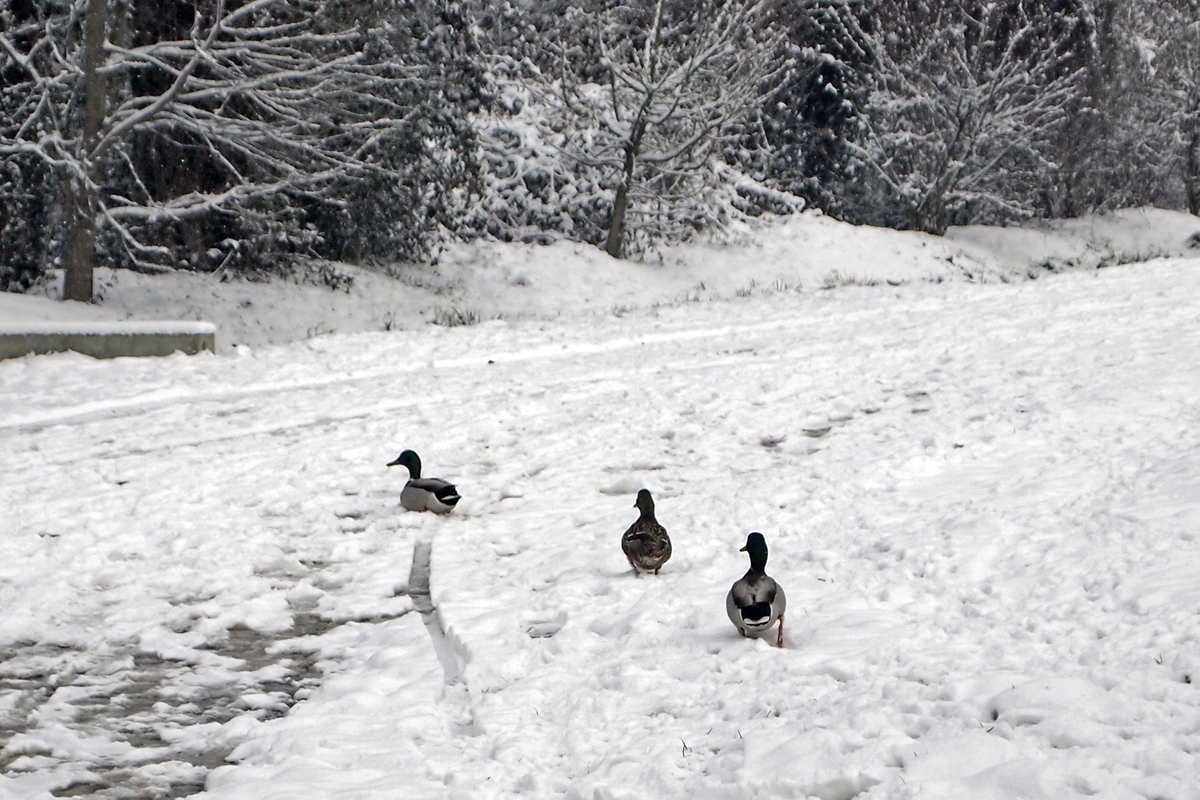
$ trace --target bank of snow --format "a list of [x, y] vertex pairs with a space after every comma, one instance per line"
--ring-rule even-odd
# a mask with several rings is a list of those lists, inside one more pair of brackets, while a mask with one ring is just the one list
[[300, 269], [297, 279], [256, 282], [223, 279], [225, 274], [177, 273], [159, 276], [100, 270], [98, 280], [100, 305], [57, 304], [32, 296], [0, 296], [0, 321], [34, 319], [136, 319], [203, 320], [216, 323], [219, 352], [235, 344], [257, 347], [340, 333], [420, 328], [432, 322], [449, 325], [499, 319], [597, 318], [683, 304], [859, 283], [904, 283], [947, 280], [1027, 280], [1054, 270], [1094, 267], [1188, 253], [1191, 239], [1200, 229], [1200, 219], [1177, 212], [1145, 209], [1023, 227], [951, 229], [946, 237], [847, 225], [813, 212], [748, 228], [731, 245], [688, 245], [652, 252], [645, 263], [614, 260], [595, 247], [562, 241], [546, 246], [477, 242], [446, 247], [435, 266], [402, 265], [372, 270], [337, 264], [312, 264]]

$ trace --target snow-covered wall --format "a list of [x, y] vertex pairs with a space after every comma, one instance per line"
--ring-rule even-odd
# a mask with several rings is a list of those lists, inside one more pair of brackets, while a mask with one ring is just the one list
[[0, 360], [32, 354], [72, 351], [99, 358], [130, 356], [164, 356], [179, 351], [192, 355], [203, 350], [215, 352], [216, 325], [205, 322], [156, 321], [135, 321], [45, 322], [28, 321], [0, 324]]

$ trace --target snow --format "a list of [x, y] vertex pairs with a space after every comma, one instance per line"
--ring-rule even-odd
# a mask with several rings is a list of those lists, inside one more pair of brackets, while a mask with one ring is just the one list
[[[1200, 258], [1186, 256], [1185, 219], [1156, 246], [1175, 255], [1024, 280], [973, 244], [849, 227], [809, 214], [755, 245], [677, 251], [660, 266], [626, 265], [574, 248], [478, 245], [459, 254], [462, 299], [505, 316], [469, 326], [333, 334], [206, 355], [100, 361], [68, 353], [0, 362], [0, 508], [0, 797], [46, 798], [69, 787], [101, 787], [101, 796], [204, 789], [203, 798], [366, 797], [768, 798], [1194, 798], [1200, 790], [1200, 309]], [[739, 637], [724, 614], [724, 593], [748, 566], [740, 547], [753, 529], [770, 544], [768, 570], [788, 591], [786, 642]], [[619, 536], [636, 517], [632, 492], [649, 487], [675, 550], [660, 575], [632, 575]], [[383, 466], [406, 446], [420, 452], [427, 474], [455, 481], [464, 498], [450, 517], [403, 512], [398, 501], [403, 477]], [[354, 298], [319, 287], [213, 283], [207, 289], [243, 292], [265, 316], [242, 329], [279, 337], [303, 324], [308, 290]], [[275, 320], [254, 290], [298, 309]], [[977, 283], [943, 255], [970, 258]], [[139, 281], [117, 280], [127, 301]]]
[[114, 318], [115, 314], [102, 306], [70, 301], [59, 301], [32, 294], [19, 294], [0, 292], [0, 321], [7, 323], [34, 321], [41, 322], [64, 321], [88, 321]]
[[[735, 235], [733, 245], [691, 244], [650, 253], [647, 264], [613, 260], [596, 247], [563, 241], [547, 246], [482, 242], [447, 246], [435, 266], [401, 265], [388, 272], [343, 265], [312, 265], [293, 281], [254, 282], [222, 279], [226, 274], [175, 273], [156, 276], [97, 270], [101, 304], [51, 303], [43, 297], [0, 294], [0, 320], [81, 319], [204, 320], [217, 325], [216, 348], [224, 353], [234, 344], [256, 348], [341, 333], [425, 328], [430, 322], [552, 320], [621, 315], [686, 303], [820, 289], [827, 286], [968, 279], [973, 281], [1024, 280], [1055, 270], [1191, 254], [1189, 239], [1200, 227], [1195, 217], [1180, 212], [1140, 209], [1020, 228], [953, 227], [946, 237], [852, 226], [811, 211]], [[54, 295], [54, 285], [39, 290]]]
[[1030, 267], [1057, 270], [1072, 267], [1093, 268], [1147, 260], [1154, 257], [1193, 254], [1200, 243], [1197, 237], [1196, 216], [1162, 209], [1143, 208], [1123, 210], [1104, 215], [1091, 215], [1079, 218], [1035, 223], [1021, 227], [969, 226], [949, 229], [946, 239], [960, 245], [969, 253], [1010, 274], [1026, 273]]

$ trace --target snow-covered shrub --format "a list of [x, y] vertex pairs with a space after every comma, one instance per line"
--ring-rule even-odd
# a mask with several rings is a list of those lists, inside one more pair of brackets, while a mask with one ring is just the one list
[[803, 206], [803, 200], [755, 181], [747, 174], [746, 133], [763, 94], [770, 88], [778, 37], [766, 19], [765, 4], [756, 2], [683, 4], [661, 1], [616, 5], [588, 1], [562, 5], [551, 22], [542, 12], [498, 4], [480, 13], [479, 30], [491, 53], [496, 99], [488, 113], [478, 116], [481, 176], [463, 211], [464, 227], [508, 240], [544, 241], [549, 233], [605, 246], [613, 254], [639, 255], [656, 242], [677, 242], [699, 234], [719, 235], [731, 220], [768, 212], [789, 213]]
[[851, 2], [847, 0], [813, 0], [794, 16], [788, 37], [801, 67], [765, 115], [765, 128], [773, 146], [770, 178], [834, 215], [854, 222], [940, 230], [947, 224], [1002, 222], [1030, 216], [1057, 217], [1139, 205], [1190, 207], [1200, 201], [1200, 81], [1200, 17], [1195, 0], [1086, 0], [1068, 4], [1007, 0], [996, 4], [966, 0]]
[[459, 219], [463, 231], [472, 231], [506, 241], [545, 242], [559, 236], [596, 245], [603, 241], [612, 203], [612, 191], [602, 183], [602, 174], [570, 160], [554, 142], [554, 134], [545, 122], [548, 109], [544, 93], [536, 80], [522, 80], [522, 69], [535, 71], [532, 64], [519, 65], [503, 64], [493, 71], [498, 87], [492, 109], [475, 120], [480, 171], [470, 196], [464, 199]]
[[[1200, 214], [1200, 4], [1193, 0], [1138, 0], [1129, 4], [1122, 44], [1129, 66], [1123, 94], [1126, 101], [1117, 106], [1123, 111], [1122, 126], [1131, 141], [1135, 164], [1144, 165], [1135, 178], [1140, 191], [1127, 198], [1126, 205], [1150, 200], [1166, 206], [1182, 205], [1194, 214]], [[1148, 198], [1146, 191], [1157, 193]]]
[[885, 0], [873, 9], [874, 17], [854, 18], [846, 8], [839, 13], [871, 59], [870, 89], [860, 110], [858, 134], [848, 142], [852, 155], [862, 166], [861, 177], [878, 187], [878, 197], [901, 208], [913, 228], [940, 233], [951, 223], [992, 222], [1033, 215], [1041, 188], [1052, 182], [1058, 166], [1046, 155], [1055, 133], [1065, 125], [1069, 101], [1075, 96], [1079, 70], [1067, 59], [1073, 20], [1044, 3], [1028, 0], [983, 5], [969, 0]]

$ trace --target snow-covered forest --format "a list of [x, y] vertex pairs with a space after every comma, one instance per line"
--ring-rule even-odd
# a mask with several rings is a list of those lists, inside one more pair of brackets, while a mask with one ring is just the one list
[[515, 3], [508, 0], [13, 0], [0, 6], [0, 247], [5, 254], [0, 288], [26, 288], [50, 266], [67, 267], [66, 296], [91, 299], [91, 266], [261, 273], [288, 268], [298, 255], [352, 261], [431, 262], [448, 240], [486, 236], [508, 241], [576, 240], [636, 259], [659, 245], [701, 236], [719, 240], [736, 220], [809, 206], [846, 221], [941, 233], [950, 225], [1078, 216], [1086, 212], [1145, 205], [1200, 211], [1200, 16], [1195, 0], [1081, 0], [1077, 2], [941, 0], [743, 0]]

